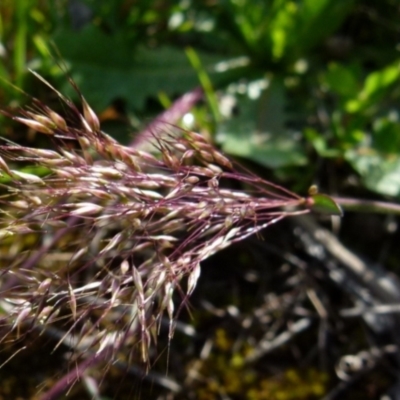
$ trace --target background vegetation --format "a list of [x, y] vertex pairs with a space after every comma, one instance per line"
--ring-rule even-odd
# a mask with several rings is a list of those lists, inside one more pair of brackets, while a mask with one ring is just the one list
[[[191, 315], [183, 312], [171, 345], [161, 334], [158, 359], [146, 377], [138, 362], [123, 360], [108, 370], [98, 365], [87, 371], [82, 381], [74, 386], [68, 398], [135, 398], [252, 399], [375, 398], [398, 388], [397, 313], [397, 277], [400, 254], [396, 203], [400, 195], [399, 42], [400, 5], [397, 1], [273, 0], [170, 1], [78, 0], [48, 2], [37, 0], [3, 0], [0, 5], [0, 102], [3, 107], [25, 104], [26, 97], [7, 83], [12, 84], [49, 105], [58, 104], [54, 97], [27, 69], [37, 71], [63, 93], [77, 100], [65, 76], [71, 76], [100, 118], [102, 129], [124, 143], [142, 146], [148, 124], [164, 111], [174, 109], [177, 113], [164, 119], [204, 134], [230, 156], [260, 175], [303, 195], [312, 183], [330, 195], [388, 202], [385, 215], [347, 212], [342, 220], [317, 222], [331, 229], [343, 244], [334, 250], [335, 237], [322, 241], [315, 221], [286, 221], [215, 256], [203, 264], [202, 276], [192, 299]], [[68, 347], [51, 354], [55, 339], [46, 335], [36, 339], [33, 348], [17, 356], [0, 371], [3, 399], [31, 398], [51, 387], [68, 371]], [[1, 136], [33, 147], [43, 139], [1, 116]], [[347, 256], [355, 257], [372, 277], [389, 283], [386, 289], [376, 288]], [[3, 361], [24, 344], [18, 342], [0, 353]], [[356, 202], [356, 209], [366, 203]]]

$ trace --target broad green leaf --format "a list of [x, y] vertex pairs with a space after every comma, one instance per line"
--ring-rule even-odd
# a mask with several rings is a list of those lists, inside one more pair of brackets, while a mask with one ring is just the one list
[[337, 94], [344, 97], [354, 97], [358, 92], [359, 88], [359, 84], [352, 70], [348, 67], [334, 63], [330, 63], [328, 67], [328, 71], [325, 76], [324, 82], [328, 87], [328, 89]]
[[[121, 34], [107, 35], [94, 26], [90, 26], [78, 32], [63, 30], [56, 35], [55, 41], [64, 59], [72, 65], [72, 76], [90, 104], [98, 111], [105, 109], [114, 99], [121, 99], [127, 102], [129, 109], [143, 110], [146, 100], [150, 97], [156, 97], [159, 92], [163, 92], [171, 96], [180, 94], [191, 89], [199, 84], [198, 77], [188, 61], [184, 51], [173, 47], [165, 47], [152, 49], [141, 46], [133, 47]], [[206, 71], [213, 73], [216, 61], [221, 61], [221, 57], [200, 55]]]
[[299, 5], [297, 23], [294, 30], [289, 34], [292, 41], [290, 49], [299, 57], [303, 56], [306, 51], [320, 43], [339, 27], [342, 22], [352, 9], [355, 0], [340, 1], [330, 0], [305, 0], [301, 2], [297, 2]]
[[253, 99], [243, 95], [238, 98], [238, 115], [223, 123], [218, 127], [217, 139], [226, 153], [246, 158], [268, 167], [275, 168], [291, 165], [302, 165], [306, 163], [304, 151], [299, 142], [299, 134], [289, 131], [285, 126], [286, 119], [284, 87], [282, 81], [272, 81], [268, 89], [263, 92], [259, 98]]
[[371, 149], [360, 149], [357, 151], [353, 150], [346, 153], [346, 157], [347, 159], [361, 176], [366, 187], [373, 191], [386, 195], [395, 196], [400, 196], [400, 156], [397, 154], [386, 156]]

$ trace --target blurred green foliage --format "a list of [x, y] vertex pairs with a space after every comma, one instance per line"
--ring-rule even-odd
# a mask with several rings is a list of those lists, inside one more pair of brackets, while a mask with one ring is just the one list
[[[347, 182], [360, 181], [358, 187], [394, 197], [400, 196], [400, 128], [398, 112], [400, 63], [397, 40], [399, 10], [395, 0], [385, 0], [378, 3], [371, 1], [291, 0], [224, 0], [216, 2], [120, 0], [116, 1], [74, 0], [56, 2], [5, 0], [0, 5], [0, 36], [2, 92], [0, 98], [3, 105], [22, 100], [18, 93], [3, 82], [10, 82], [37, 97], [41, 92], [36, 81], [26, 73], [29, 67], [35, 69], [58, 88], [72, 96], [65, 77], [65, 69], [71, 75], [95, 110], [100, 113], [116, 103], [130, 122], [138, 128], [162, 110], [160, 98], [172, 100], [201, 84], [206, 92], [207, 105], [197, 107], [195, 129], [208, 128], [225, 152], [277, 170], [276, 175], [295, 182], [295, 189], [303, 190], [314, 180], [326, 190], [345, 191]], [[334, 176], [326, 176], [327, 167]], [[122, 126], [126, 136], [129, 127]], [[216, 98], [221, 106], [216, 108]]]

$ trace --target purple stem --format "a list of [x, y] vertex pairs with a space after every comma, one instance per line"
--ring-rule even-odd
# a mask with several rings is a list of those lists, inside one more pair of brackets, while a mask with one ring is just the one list
[[129, 145], [129, 147], [139, 147], [144, 142], [148, 140], [151, 136], [160, 131], [165, 130], [166, 126], [170, 126], [174, 124], [188, 112], [190, 111], [195, 104], [203, 98], [204, 94], [202, 88], [198, 87], [180, 97], [166, 110], [154, 119], [143, 131], [139, 133]]
[[[110, 352], [106, 348], [99, 354], [94, 354], [82, 362], [78, 365], [74, 366], [72, 370], [67, 374], [65, 375], [45, 393], [38, 400], [54, 400], [60, 397], [64, 392], [70, 388], [72, 384], [76, 382], [84, 374], [85, 370], [94, 365], [96, 365], [103, 361]], [[111, 348], [108, 349], [111, 350]]]
[[396, 203], [378, 201], [374, 201], [359, 199], [348, 198], [332, 197], [334, 201], [340, 205], [344, 210], [350, 211], [370, 213], [375, 213], [396, 215], [400, 215], [400, 205]]

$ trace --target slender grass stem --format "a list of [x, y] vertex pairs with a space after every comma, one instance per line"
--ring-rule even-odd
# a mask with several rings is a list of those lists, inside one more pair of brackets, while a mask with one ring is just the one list
[[368, 213], [390, 214], [393, 215], [400, 215], [400, 204], [388, 202], [377, 201], [373, 201], [358, 199], [347, 198], [335, 197], [331, 198], [346, 211], [350, 211]]
[[215, 124], [220, 120], [220, 114], [217, 100], [216, 95], [214, 90], [209, 76], [206, 70], [202, 64], [200, 59], [198, 55], [193, 48], [189, 47], [186, 50], [186, 54], [192, 66], [197, 73], [200, 82], [204, 91], [206, 98], [211, 110]]

